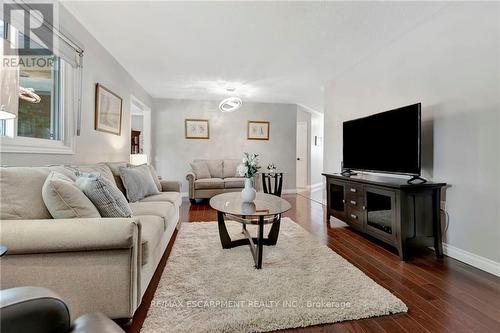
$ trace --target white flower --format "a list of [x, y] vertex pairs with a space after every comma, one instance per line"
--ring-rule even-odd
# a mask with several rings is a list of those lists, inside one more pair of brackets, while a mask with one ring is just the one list
[[246, 175], [248, 171], [248, 167], [243, 164], [239, 164], [241, 165], [238, 165], [237, 170], [238, 174], [243, 177], [244, 176]]

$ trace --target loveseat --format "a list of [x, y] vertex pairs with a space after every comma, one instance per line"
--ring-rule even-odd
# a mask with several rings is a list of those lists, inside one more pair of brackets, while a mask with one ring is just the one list
[[42, 196], [42, 187], [51, 170], [74, 176], [74, 171], [99, 173], [123, 191], [118, 169], [127, 163], [99, 163], [91, 165], [36, 167], [4, 167], [0, 169], [0, 244], [7, 246], [7, 254], [0, 259], [0, 289], [22, 286], [37, 286], [51, 289], [66, 300], [72, 317], [89, 312], [101, 312], [113, 319], [130, 319], [139, 305], [148, 285], [179, 222], [179, 210], [181, 204], [180, 183], [161, 180], [161, 192], [130, 204], [133, 213], [131, 218], [91, 218], [53, 219], [45, 206]]
[[218, 159], [216, 160], [194, 160], [191, 164], [191, 170], [187, 173], [186, 178], [188, 182], [189, 192], [189, 198], [192, 203], [197, 199], [207, 199], [221, 193], [241, 191], [244, 187], [244, 178], [237, 173], [237, 167], [242, 161], [238, 159]]

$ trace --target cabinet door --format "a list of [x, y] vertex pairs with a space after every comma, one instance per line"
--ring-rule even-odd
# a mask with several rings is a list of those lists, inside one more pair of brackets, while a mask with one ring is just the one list
[[366, 232], [379, 239], [394, 243], [396, 238], [396, 193], [392, 191], [369, 186], [365, 186], [365, 208], [366, 212], [365, 219], [365, 228]]
[[327, 191], [328, 199], [327, 201], [329, 206], [328, 209], [331, 214], [335, 217], [340, 219], [344, 219], [346, 214], [345, 195], [345, 182], [337, 181], [332, 179], [328, 179], [327, 185], [328, 183]]

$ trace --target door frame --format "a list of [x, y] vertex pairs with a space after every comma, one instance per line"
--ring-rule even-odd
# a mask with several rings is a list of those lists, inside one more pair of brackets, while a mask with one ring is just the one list
[[143, 117], [143, 138], [144, 142], [143, 147], [143, 154], [146, 154], [148, 158], [148, 163], [152, 162], [151, 161], [152, 146], [151, 143], [151, 108], [145, 104], [139, 99], [133, 95], [131, 95], [130, 108], [130, 124], [132, 124], [132, 117], [135, 115], [139, 115]]
[[[297, 134], [296, 145], [296, 187], [302, 189], [307, 189], [309, 186], [309, 165], [310, 161], [309, 148], [310, 150], [309, 143], [309, 132], [310, 130], [308, 121], [297, 121], [296, 130]], [[304, 157], [301, 157], [305, 159], [305, 168], [304, 173], [305, 171], [304, 180], [305, 178], [304, 186], [298, 186], [300, 185], [298, 181], [299, 179], [299, 171], [297, 167], [297, 158], [299, 158], [298, 154], [297, 156], [297, 152], [299, 141], [298, 134], [299, 124], [301, 124], [305, 125], [306, 130], [305, 137], [305, 146], [306, 148]]]

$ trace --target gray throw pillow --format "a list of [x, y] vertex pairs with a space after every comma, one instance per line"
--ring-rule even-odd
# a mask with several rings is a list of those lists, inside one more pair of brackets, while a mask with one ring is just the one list
[[42, 197], [46, 207], [54, 219], [73, 218], [94, 218], [101, 217], [98, 210], [82, 191], [77, 187], [74, 181], [65, 175], [56, 171], [52, 171], [47, 177], [42, 188]]
[[211, 176], [207, 163], [203, 161], [195, 161], [197, 162], [190, 163], [190, 165], [196, 177], [196, 179], [204, 179], [211, 178]]
[[75, 182], [76, 184], [90, 200], [95, 206], [103, 218], [104, 217], [130, 217], [132, 213], [131, 209], [123, 193], [109, 180], [98, 174], [80, 174]]
[[159, 191], [161, 192], [162, 191], [162, 187], [159, 176], [158, 175], [155, 168], [151, 165], [148, 165], [152, 177], [158, 190]]
[[135, 202], [140, 200], [151, 195], [160, 194], [151, 174], [150, 168], [146, 165], [140, 165], [133, 167], [119, 167], [120, 176], [122, 180], [124, 186], [126, 190], [127, 197], [130, 202]]

